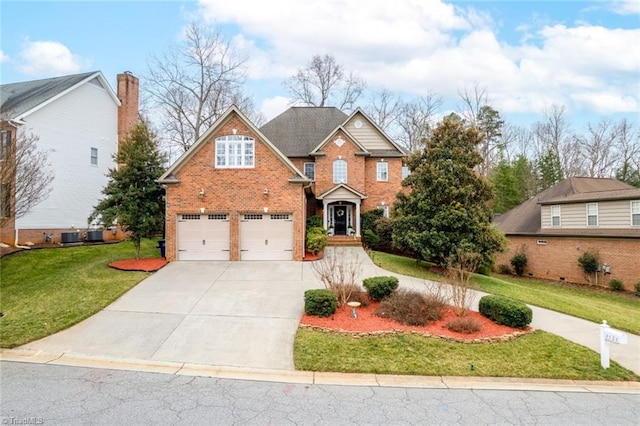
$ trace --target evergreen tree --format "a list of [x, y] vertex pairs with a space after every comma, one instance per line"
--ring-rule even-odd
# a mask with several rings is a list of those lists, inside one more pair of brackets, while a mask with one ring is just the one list
[[616, 179], [617, 179], [630, 185], [640, 188], [640, 168], [634, 168], [629, 162], [625, 162], [616, 172]]
[[492, 188], [487, 179], [477, 174], [474, 169], [483, 161], [477, 150], [481, 135], [476, 128], [465, 127], [464, 122], [457, 117], [447, 117], [434, 130], [425, 149], [412, 155], [407, 162], [412, 172], [402, 183], [412, 189], [408, 194], [400, 193], [394, 207], [397, 217], [393, 232], [393, 241], [397, 247], [412, 250], [420, 259], [428, 259], [445, 266], [449, 259], [455, 257], [458, 247], [466, 253], [476, 253], [481, 256], [484, 264], [490, 263], [495, 252], [502, 250], [506, 239], [492, 225], [492, 213], [488, 203], [492, 198]]
[[89, 223], [98, 220], [104, 225], [109, 226], [116, 223], [126, 232], [134, 243], [136, 260], [140, 255], [140, 245], [142, 237], [150, 237], [162, 230], [164, 219], [164, 204], [163, 197], [164, 191], [156, 181], [163, 173], [164, 157], [158, 150], [154, 136], [145, 124], [138, 124], [130, 133], [128, 137], [121, 146], [115, 160], [119, 167], [110, 169], [108, 175], [110, 180], [102, 192], [105, 196], [98, 204], [89, 218]]
[[538, 193], [554, 185], [564, 179], [564, 175], [559, 157], [553, 150], [549, 149], [537, 160], [537, 167], [539, 175], [538, 184]]
[[495, 197], [493, 205], [493, 213], [503, 213], [513, 208], [522, 202], [521, 193], [515, 174], [516, 170], [506, 159], [502, 158], [492, 170], [490, 177], [495, 189]]

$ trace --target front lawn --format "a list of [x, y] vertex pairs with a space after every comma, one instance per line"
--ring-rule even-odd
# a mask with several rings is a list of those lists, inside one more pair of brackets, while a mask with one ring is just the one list
[[[19, 252], [0, 259], [0, 310], [4, 315], [0, 320], [0, 347], [9, 348], [21, 345], [52, 334], [67, 328], [100, 311], [149, 275], [148, 273], [118, 271], [107, 266], [111, 261], [135, 257], [133, 244], [127, 241], [117, 244], [113, 244], [32, 250]], [[155, 248], [156, 240], [144, 240], [141, 251], [141, 257], [159, 257], [159, 250]]]
[[488, 344], [467, 344], [408, 334], [356, 338], [351, 336], [303, 329], [298, 329], [294, 347], [294, 360], [296, 370], [332, 372], [438, 376], [471, 376], [537, 378], [587, 380], [639, 381], [640, 377], [612, 361], [610, 369], [603, 369], [600, 365], [600, 357], [596, 352], [549, 333], [537, 331], [508, 342]]
[[[635, 334], [640, 335], [640, 298], [577, 287], [571, 287], [526, 278], [476, 275], [474, 279], [478, 290], [488, 293], [503, 295], [533, 305], [563, 313], [598, 323], [607, 320], [608, 324], [615, 328]], [[373, 252], [372, 259], [377, 265], [387, 270], [405, 275], [437, 281], [443, 278], [429, 272], [425, 262], [418, 263], [413, 259], [380, 252]]]

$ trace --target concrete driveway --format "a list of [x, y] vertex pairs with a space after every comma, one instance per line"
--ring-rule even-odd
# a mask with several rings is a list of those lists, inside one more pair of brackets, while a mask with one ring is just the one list
[[66, 330], [22, 347], [26, 349], [82, 355], [92, 355], [143, 360], [164, 361], [250, 368], [293, 370], [293, 343], [299, 320], [304, 308], [303, 293], [310, 288], [322, 288], [308, 262], [174, 262], [152, 275], [98, 314]]

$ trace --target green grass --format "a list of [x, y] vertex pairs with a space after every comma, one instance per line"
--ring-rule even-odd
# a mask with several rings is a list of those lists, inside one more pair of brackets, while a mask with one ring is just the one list
[[[640, 336], [640, 298], [582, 288], [570, 287], [526, 278], [508, 277], [492, 277], [476, 275], [474, 281], [477, 285], [478, 290], [488, 293], [502, 295], [533, 305], [563, 313], [598, 323], [605, 319], [612, 327], [635, 334]], [[373, 252], [372, 259], [379, 266], [390, 271], [405, 275], [437, 281], [442, 280], [441, 276], [428, 272], [424, 262], [417, 264], [415, 260], [405, 257], [379, 252]]]
[[294, 360], [296, 369], [310, 371], [438, 376], [473, 376], [591, 380], [640, 381], [640, 377], [612, 361], [609, 369], [602, 369], [599, 355], [593, 351], [549, 333], [537, 331], [508, 342], [488, 344], [465, 344], [414, 335], [399, 335], [380, 337], [356, 338], [346, 335], [299, 329], [294, 343]]
[[[148, 273], [118, 271], [107, 266], [111, 261], [131, 258], [135, 256], [133, 244], [128, 241], [117, 244], [111, 244], [25, 251], [3, 257], [0, 261], [0, 310], [4, 315], [0, 320], [0, 347], [9, 348], [21, 345], [52, 334], [69, 327], [96, 313], [119, 297], [149, 275]], [[156, 240], [144, 240], [140, 257], [159, 257], [159, 251], [155, 248]]]

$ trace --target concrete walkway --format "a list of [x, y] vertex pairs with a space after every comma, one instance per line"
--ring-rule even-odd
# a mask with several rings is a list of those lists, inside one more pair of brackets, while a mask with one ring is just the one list
[[[343, 383], [334, 373], [319, 373], [295, 372], [293, 362], [293, 343], [303, 305], [303, 294], [306, 289], [322, 287], [309, 262], [174, 262], [145, 280], [103, 311], [75, 326], [56, 334], [13, 350], [2, 350], [0, 359], [72, 365], [97, 366], [146, 371], [171, 372], [175, 374], [198, 374], [222, 377], [229, 374], [236, 378], [283, 381], [294, 380], [316, 381], [318, 377], [332, 377], [332, 382]], [[599, 352], [599, 325], [594, 323], [533, 306], [533, 328], [546, 330]], [[392, 273], [377, 267], [361, 248], [344, 248], [349, 254], [358, 258], [362, 269], [361, 278], [378, 275], [396, 275], [402, 287], [426, 290], [425, 281]], [[611, 345], [611, 358], [640, 375], [640, 337], [628, 333], [629, 345]], [[368, 382], [381, 380], [373, 375], [348, 375], [343, 379], [357, 385], [361, 376]], [[406, 384], [420, 382], [417, 378], [405, 377]], [[477, 310], [477, 302], [483, 294], [478, 292], [473, 308]], [[507, 388], [513, 385], [508, 379], [506, 384], [495, 384]], [[402, 380], [395, 378], [397, 386]]]

